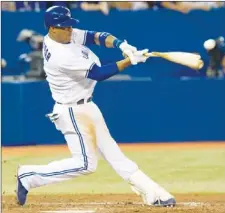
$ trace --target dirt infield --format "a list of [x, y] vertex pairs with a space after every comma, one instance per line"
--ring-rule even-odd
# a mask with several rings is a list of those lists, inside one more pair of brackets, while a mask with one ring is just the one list
[[225, 212], [225, 194], [215, 195], [200, 195], [196, 194], [178, 195], [176, 196], [178, 204], [175, 208], [167, 208], [151, 207], [142, 205], [141, 199], [133, 194], [119, 195], [113, 194], [103, 195], [88, 195], [82, 194], [78, 195], [76, 194], [74, 195], [42, 195], [44, 196], [37, 195], [29, 196], [27, 204], [23, 207], [18, 206], [15, 201], [15, 197], [11, 196], [3, 196], [3, 213], [34, 213], [38, 212], [79, 213], [138, 213], [171, 213], [220, 213]]
[[[178, 205], [174, 208], [168, 208], [150, 207], [142, 205], [142, 200], [134, 194], [60, 194], [56, 195], [48, 193], [49, 194], [33, 195], [28, 196], [27, 204], [23, 207], [18, 206], [16, 203], [16, 195], [2, 195], [2, 207], [3, 213], [39, 213], [43, 212], [73, 213], [148, 213], [193, 213], [225, 213], [225, 194], [179, 194], [175, 195]], [[121, 144], [120, 146], [123, 151], [151, 151], [165, 149], [179, 150], [184, 149], [202, 149], [225, 148], [225, 143], [212, 143], [175, 143], [153, 144]], [[42, 146], [20, 147], [6, 147], [2, 148], [2, 153], [3, 159], [7, 156], [12, 156], [35, 155], [40, 156], [48, 154], [66, 153], [70, 154], [66, 145], [58, 145], [56, 146]]]

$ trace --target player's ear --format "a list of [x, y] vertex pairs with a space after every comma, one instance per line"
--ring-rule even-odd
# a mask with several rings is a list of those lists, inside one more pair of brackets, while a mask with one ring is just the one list
[[52, 26], [50, 26], [49, 31], [50, 32], [55, 33], [55, 30], [56, 28]]

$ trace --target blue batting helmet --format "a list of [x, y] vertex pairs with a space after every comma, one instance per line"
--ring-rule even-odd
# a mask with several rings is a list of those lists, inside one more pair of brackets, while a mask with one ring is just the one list
[[48, 8], [45, 13], [44, 20], [44, 24], [47, 29], [49, 29], [50, 26], [57, 27], [71, 27], [79, 22], [78, 20], [74, 19], [71, 17], [71, 13], [69, 9], [65, 7], [61, 6], [53, 6], [49, 8]]

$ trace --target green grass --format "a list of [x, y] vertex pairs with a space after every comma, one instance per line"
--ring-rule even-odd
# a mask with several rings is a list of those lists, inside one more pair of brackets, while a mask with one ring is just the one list
[[[153, 179], [163, 186], [172, 193], [221, 193], [225, 193], [225, 149], [223, 148], [214, 149], [190, 150], [165, 150], [145, 152], [126, 152], [125, 154], [139, 165], [141, 169], [149, 175]], [[91, 175], [84, 176], [57, 184], [41, 187], [37, 189], [33, 189], [32, 193], [36, 194], [43, 193], [100, 193], [130, 193], [131, 191], [129, 185], [118, 176], [115, 172], [104, 160], [100, 159], [97, 172]], [[36, 156], [32, 158], [32, 153], [19, 157], [11, 157], [3, 156], [2, 171], [2, 189], [5, 194], [14, 194], [16, 179], [15, 177], [17, 166], [27, 164], [46, 164], [54, 160], [66, 158], [69, 155], [62, 155], [41, 157]]]

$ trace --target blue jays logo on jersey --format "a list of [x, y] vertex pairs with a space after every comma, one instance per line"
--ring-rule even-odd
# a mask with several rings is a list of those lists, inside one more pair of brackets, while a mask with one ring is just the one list
[[87, 59], [89, 58], [88, 55], [88, 50], [82, 50], [82, 56]]

